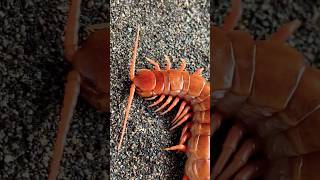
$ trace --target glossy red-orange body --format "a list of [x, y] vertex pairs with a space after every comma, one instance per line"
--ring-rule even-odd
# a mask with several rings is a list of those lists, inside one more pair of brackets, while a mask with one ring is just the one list
[[81, 82], [81, 96], [85, 98], [89, 103], [97, 109], [106, 113], [109, 109], [109, 95], [110, 90], [109, 63], [110, 65], [109, 58], [110, 51], [109, 36], [109, 29], [102, 29], [96, 31], [91, 34], [85, 42], [83, 42], [82, 46], [76, 54], [75, 54], [73, 63], [74, 69], [80, 73], [82, 81]]
[[199, 73], [190, 74], [189, 72], [182, 70], [171, 69], [167, 70], [139, 70], [133, 82], [136, 85], [137, 93], [144, 97], [150, 97], [158, 95], [165, 95], [174, 97], [178, 97], [187, 102], [187, 104], [191, 106], [192, 112], [192, 125], [190, 129], [190, 133], [191, 135], [188, 141], [186, 153], [188, 157], [185, 167], [185, 175], [191, 180], [210, 180], [210, 83], [205, 80]]
[[303, 57], [298, 51], [281, 41], [272, 40], [260, 41], [254, 41], [248, 32], [234, 31], [224, 31], [217, 27], [211, 27], [211, 34], [213, 69], [214, 75], [212, 79], [214, 83], [213, 94], [213, 102], [216, 109], [226, 115], [234, 116], [240, 119], [248, 125], [250, 129], [256, 131], [265, 141], [265, 152], [270, 160], [271, 166], [277, 166], [277, 168], [272, 168], [268, 178], [275, 179], [281, 177], [289, 179], [315, 179], [318, 172], [309, 167], [315, 164], [311, 157], [319, 158], [320, 151], [319, 131], [320, 125], [320, 96], [319, 89], [320, 71], [312, 68], [306, 64]]

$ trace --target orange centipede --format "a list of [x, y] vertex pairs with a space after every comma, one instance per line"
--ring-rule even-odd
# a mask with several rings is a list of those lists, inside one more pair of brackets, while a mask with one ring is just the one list
[[180, 102], [180, 107], [175, 117], [172, 121], [172, 126], [171, 130], [176, 128], [184, 124], [179, 143], [176, 145], [165, 149], [165, 150], [178, 151], [186, 153], [188, 158], [186, 162], [183, 179], [188, 179], [192, 180], [199, 179], [210, 179], [210, 83], [204, 78], [201, 75], [203, 68], [199, 68], [192, 74], [185, 70], [186, 62], [183, 58], [179, 69], [171, 69], [171, 63], [169, 57], [165, 55], [165, 59], [167, 63], [165, 69], [161, 69], [158, 63], [154, 60], [146, 58], [148, 62], [154, 66], [154, 70], [146, 69], [140, 69], [135, 75], [135, 64], [137, 56], [137, 52], [139, 41], [139, 28], [138, 28], [131, 60], [130, 69], [130, 79], [132, 82], [127, 106], [125, 112], [125, 118], [123, 122], [122, 130], [118, 146], [118, 150], [121, 148], [122, 143], [127, 122], [135, 91], [137, 91], [137, 94], [147, 100], [157, 100], [152, 104], [148, 106], [151, 107], [158, 105], [164, 101], [164, 103], [157, 109], [154, 111], [158, 112], [169, 106], [166, 110], [160, 114], [164, 114], [170, 111]]

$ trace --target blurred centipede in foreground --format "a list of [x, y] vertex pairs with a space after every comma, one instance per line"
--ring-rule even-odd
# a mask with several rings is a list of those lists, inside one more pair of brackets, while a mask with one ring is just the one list
[[[320, 134], [320, 71], [309, 66], [304, 60], [303, 56], [293, 48], [285, 45], [286, 41], [300, 25], [300, 21], [295, 20], [280, 27], [267, 41], [254, 41], [249, 33], [233, 30], [241, 16], [241, 0], [233, 0], [231, 10], [225, 19], [222, 28], [211, 26], [211, 61], [213, 65], [213, 83], [212, 96], [214, 108], [212, 136], [217, 133], [223, 120], [233, 117], [238, 120], [230, 129], [222, 146], [212, 170], [211, 178], [219, 180], [234, 179], [251, 179], [264, 177], [271, 180], [282, 179], [319, 180], [320, 144], [319, 138]], [[250, 138], [245, 140], [244, 135], [249, 132], [255, 134], [257, 139]], [[258, 153], [264, 154], [266, 158], [253, 158]], [[212, 148], [218, 147], [213, 143]]]
[[163, 110], [166, 106], [170, 105], [167, 109], [160, 114], [164, 114], [170, 111], [180, 102], [180, 107], [175, 117], [172, 121], [172, 126], [171, 130], [185, 123], [184, 127], [182, 131], [179, 144], [165, 149], [166, 150], [178, 151], [186, 153], [188, 157], [185, 167], [183, 179], [197, 180], [198, 179], [210, 179], [210, 83], [205, 80], [201, 75], [203, 68], [198, 69], [192, 74], [186, 71], [185, 72], [186, 62], [183, 58], [179, 69], [171, 69], [171, 65], [169, 57], [165, 56], [167, 64], [165, 69], [161, 69], [158, 63], [152, 59], [146, 58], [154, 66], [154, 70], [142, 69], [135, 74], [135, 63], [137, 55], [139, 36], [139, 29], [138, 27], [130, 68], [130, 78], [133, 83], [131, 84], [130, 93], [128, 100], [128, 104], [125, 113], [125, 118], [118, 146], [118, 150], [120, 149], [126, 127], [126, 125], [128, 118], [135, 91], [136, 90], [139, 95], [150, 100], [158, 99], [148, 107], [154, 107], [164, 101], [166, 101], [155, 111], [157, 112]]

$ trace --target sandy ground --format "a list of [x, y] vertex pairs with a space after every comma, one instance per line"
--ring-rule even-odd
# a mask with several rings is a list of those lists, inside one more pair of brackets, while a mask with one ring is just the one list
[[[0, 102], [0, 179], [46, 179], [48, 166], [52, 154], [52, 145], [54, 141], [63, 94], [65, 76], [70, 67], [63, 57], [63, 31], [68, 8], [66, 0], [50, 1], [46, 0], [42, 1], [33, 0], [29, 1], [14, 1], [4, 0], [0, 4]], [[105, 114], [99, 113], [80, 98], [69, 132], [61, 169], [60, 179], [106, 179], [108, 175], [108, 169], [109, 154], [108, 150], [109, 126]], [[84, 29], [87, 25], [106, 22], [106, 18], [108, 6], [105, 0], [85, 0], [83, 4], [81, 20], [81, 35], [85, 36]]]
[[135, 96], [129, 119], [128, 128], [121, 151], [117, 154], [116, 147], [123, 118], [129, 92], [130, 83], [129, 76], [129, 63], [137, 26], [141, 26], [141, 34], [138, 58], [136, 69], [151, 68], [144, 58], [147, 57], [155, 59], [164, 66], [164, 55], [166, 54], [174, 58], [172, 62], [174, 69], [180, 65], [180, 58], [187, 58], [187, 70], [193, 72], [196, 68], [205, 67], [204, 74], [208, 79], [209, 73], [209, 15], [208, 11], [209, 3], [203, 0], [181, 1], [155, 1], [151, 2], [143, 1], [121, 1], [115, 1], [111, 3], [111, 107], [112, 111], [111, 124], [111, 139], [110, 143], [112, 160], [111, 163], [111, 179], [181, 179], [183, 172], [185, 159], [185, 155], [161, 150], [161, 148], [171, 146], [177, 144], [181, 129], [169, 132], [169, 120], [173, 117], [169, 115], [161, 116], [154, 112], [154, 109], [148, 109], [147, 106], [150, 102], [144, 101], [141, 97]]

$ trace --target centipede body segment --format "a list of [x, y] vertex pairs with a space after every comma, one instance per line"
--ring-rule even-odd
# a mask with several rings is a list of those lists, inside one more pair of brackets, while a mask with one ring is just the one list
[[[211, 133], [215, 134], [224, 118], [233, 117], [242, 123], [234, 125], [229, 131], [211, 175], [212, 178], [224, 180], [229, 178], [250, 179], [260, 177], [267, 179], [302, 179], [315, 180], [319, 178], [318, 173], [313, 167], [320, 154], [319, 128], [320, 122], [319, 110], [320, 104], [319, 71], [306, 64], [302, 55], [295, 49], [284, 43], [302, 23], [296, 19], [280, 27], [268, 40], [256, 41], [246, 32], [233, 30], [241, 16], [241, 0], [233, 0], [231, 9], [222, 27], [211, 26], [211, 62], [213, 62], [213, 83], [212, 95], [214, 107], [214, 117], [213, 122], [216, 126]], [[243, 140], [247, 130], [255, 133], [259, 140], [249, 139]], [[262, 150], [266, 158], [253, 161], [249, 159], [255, 155]]]

